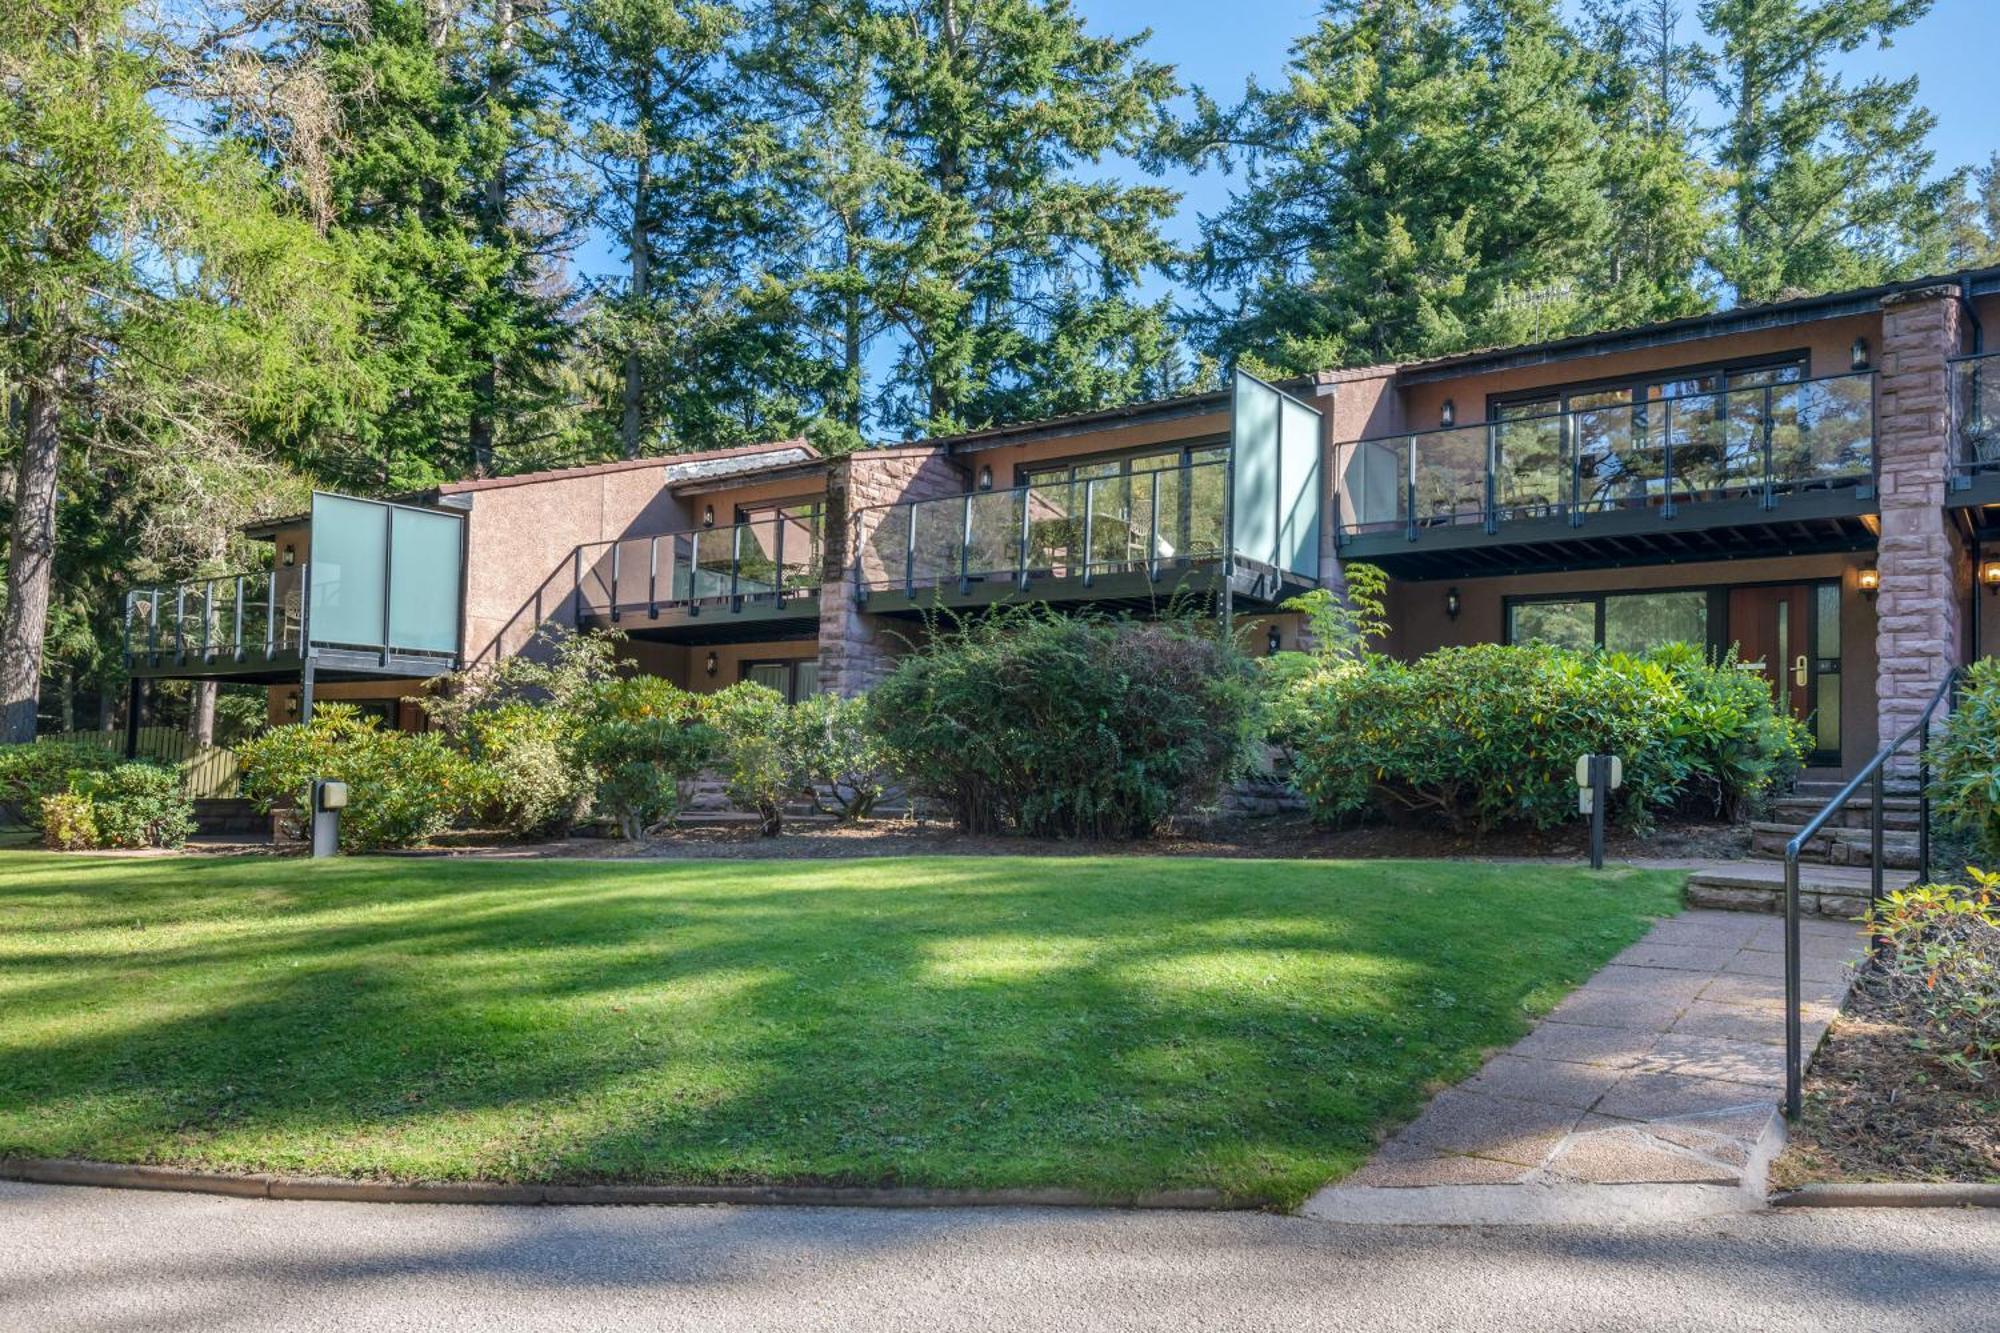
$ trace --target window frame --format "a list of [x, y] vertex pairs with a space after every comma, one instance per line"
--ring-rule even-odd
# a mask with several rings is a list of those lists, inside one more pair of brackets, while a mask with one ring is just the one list
[[[1572, 395], [1627, 389], [1630, 407], [1642, 410], [1651, 403], [1671, 400], [1666, 396], [1654, 398], [1643, 396], [1648, 386], [1713, 374], [1722, 378], [1719, 388], [1712, 392], [1727, 393], [1730, 389], [1729, 377], [1737, 373], [1797, 366], [1801, 381], [1811, 379], [1811, 348], [1797, 348], [1783, 352], [1716, 360], [1643, 372], [1488, 393], [1485, 397], [1485, 421], [1496, 422], [1501, 411], [1522, 406], [1545, 405], [1548, 411], [1529, 415], [1559, 415], [1569, 411], [1568, 402]], [[1690, 395], [1672, 395], [1673, 400]]]

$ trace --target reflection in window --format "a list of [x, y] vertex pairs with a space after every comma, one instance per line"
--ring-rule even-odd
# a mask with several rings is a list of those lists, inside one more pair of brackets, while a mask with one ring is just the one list
[[1642, 653], [1667, 643], [1687, 643], [1701, 648], [1708, 642], [1707, 625], [1708, 597], [1703, 590], [1612, 596], [1605, 598], [1605, 648], [1615, 652]]
[[1541, 642], [1564, 648], [1588, 650], [1596, 645], [1596, 604], [1593, 600], [1514, 603], [1509, 612], [1508, 638], [1511, 643]]

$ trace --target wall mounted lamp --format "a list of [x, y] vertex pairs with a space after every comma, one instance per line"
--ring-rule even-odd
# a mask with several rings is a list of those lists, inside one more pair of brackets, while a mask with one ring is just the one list
[[982, 491], [989, 491], [993, 488], [994, 478], [992, 466], [983, 464], [978, 473], [978, 488]]
[[1850, 347], [1850, 365], [1852, 370], [1861, 371], [1868, 369], [1870, 361], [1870, 346], [1866, 336], [1857, 336]]
[[289, 568], [294, 566], [296, 561], [296, 551], [294, 545], [287, 544], [282, 548], [281, 557], [282, 566]]
[[1445, 601], [1445, 608], [1448, 619], [1455, 621], [1461, 612], [1462, 606], [1460, 591], [1457, 587], [1452, 587], [1447, 590]]
[[1980, 582], [1990, 594], [2000, 595], [2000, 561], [1989, 561], [1982, 565], [1980, 572]]
[[707, 676], [713, 677], [717, 674], [719, 663], [718, 654], [712, 650], [706, 654], [704, 668]]
[[1880, 583], [1880, 573], [1876, 567], [1865, 567], [1856, 572], [1856, 585], [1861, 593], [1872, 602], [1879, 591]]
[[1440, 410], [1440, 425], [1444, 427], [1452, 427], [1455, 423], [1455, 402], [1448, 398], [1443, 401]]
[[715, 513], [713, 504], [705, 504], [703, 510], [703, 516], [702, 520], [704, 528], [712, 528], [715, 523]]
[[287, 717], [291, 719], [296, 719], [300, 710], [300, 696], [296, 693], [290, 693], [285, 696], [284, 710]]
[[1273, 625], [1268, 628], [1266, 642], [1268, 655], [1276, 655], [1282, 648], [1282, 633], [1280, 627]]

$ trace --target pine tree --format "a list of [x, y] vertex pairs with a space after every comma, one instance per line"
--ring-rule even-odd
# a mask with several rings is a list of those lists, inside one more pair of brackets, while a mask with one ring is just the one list
[[1948, 202], [1962, 189], [1959, 177], [1931, 178], [1935, 157], [1925, 143], [1936, 119], [1917, 102], [1917, 80], [1872, 78], [1851, 86], [1827, 67], [1835, 57], [1871, 42], [1883, 43], [1929, 10], [1931, 0], [1707, 0], [1700, 15], [1717, 48], [1704, 67], [1704, 80], [1728, 116], [1715, 133], [1718, 163], [1729, 174], [1728, 221], [1714, 248], [1716, 267], [1736, 298], [1748, 302], [1873, 283], [1937, 269], [1946, 257]]
[[1948, 259], [1953, 269], [1973, 269], [2000, 265], [2000, 153], [1993, 153], [1985, 164], [1972, 170], [1968, 177], [1968, 193], [1954, 200], [1951, 210], [1951, 236]]

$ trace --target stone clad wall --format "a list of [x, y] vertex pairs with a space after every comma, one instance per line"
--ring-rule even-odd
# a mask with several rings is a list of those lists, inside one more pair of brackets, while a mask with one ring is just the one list
[[1893, 295], [1883, 301], [1882, 344], [1877, 389], [1877, 445], [1881, 527], [1878, 547], [1877, 694], [1882, 745], [1915, 722], [1949, 670], [1961, 660], [1960, 612], [1970, 581], [1969, 565], [1945, 512], [1951, 429], [1949, 359], [1961, 350], [1961, 313], [1955, 289], [1941, 286]]
[[918, 446], [859, 451], [835, 463], [829, 470], [826, 499], [825, 570], [820, 603], [819, 678], [823, 688], [847, 698], [866, 692], [889, 668], [898, 645], [881, 618], [864, 613], [857, 605], [851, 514], [876, 506], [965, 493], [968, 475], [943, 449]]

